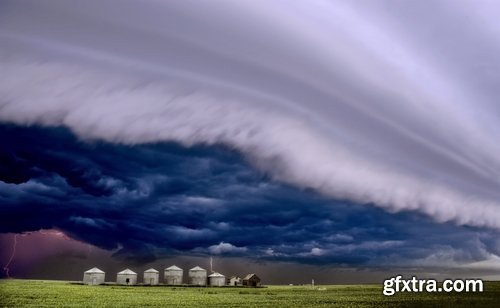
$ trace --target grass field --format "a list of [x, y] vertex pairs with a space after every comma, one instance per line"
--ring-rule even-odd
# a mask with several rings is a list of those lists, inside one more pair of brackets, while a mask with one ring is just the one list
[[20, 280], [0, 280], [0, 307], [160, 307], [319, 307], [457, 307], [500, 307], [500, 282], [486, 282], [484, 293], [463, 293], [459, 294], [435, 293], [400, 293], [390, 297], [382, 296], [382, 285], [340, 285], [318, 286], [314, 288], [310, 286], [269, 286], [265, 288], [237, 288], [225, 287], [219, 288], [211, 287], [129, 286], [118, 286], [114, 285], [100, 286], [88, 286], [56, 281]]

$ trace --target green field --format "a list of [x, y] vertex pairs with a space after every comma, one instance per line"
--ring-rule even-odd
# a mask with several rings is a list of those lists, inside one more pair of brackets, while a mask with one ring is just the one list
[[463, 293], [459, 294], [433, 293], [400, 293], [390, 297], [386, 297], [381, 294], [382, 285], [340, 285], [318, 286], [314, 288], [310, 286], [270, 286], [263, 288], [200, 287], [142, 286], [118, 286], [114, 285], [94, 286], [81, 285], [58, 281], [16, 280], [0, 280], [0, 307], [156, 307], [160, 306], [169, 307], [319, 307], [401, 307], [500, 307], [500, 282], [486, 282], [484, 293]]

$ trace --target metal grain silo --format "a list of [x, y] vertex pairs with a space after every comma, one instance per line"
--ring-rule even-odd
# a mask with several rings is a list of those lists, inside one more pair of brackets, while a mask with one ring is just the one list
[[148, 269], [149, 270], [144, 271], [143, 282], [143, 284], [148, 285], [158, 285], [159, 281], [159, 271], [156, 270], [152, 268]]
[[215, 272], [208, 276], [208, 282], [210, 286], [224, 286], [226, 283], [226, 277], [219, 273]]
[[183, 270], [175, 265], [174, 265], [169, 267], [164, 270], [164, 274], [165, 284], [172, 285], [181, 285], [183, 281]]
[[206, 285], [207, 281], [207, 271], [204, 269], [198, 266], [195, 267], [189, 270], [188, 275], [188, 283], [194, 285]]
[[83, 281], [84, 284], [92, 285], [96, 285], [103, 284], [105, 279], [105, 272], [104, 272], [96, 267], [93, 268], [84, 272]]
[[137, 283], [137, 274], [129, 269], [125, 269], [117, 274], [117, 284], [128, 285], [133, 285]]

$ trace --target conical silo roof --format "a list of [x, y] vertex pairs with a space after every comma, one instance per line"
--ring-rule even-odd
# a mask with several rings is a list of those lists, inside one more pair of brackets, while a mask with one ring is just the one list
[[119, 274], [133, 275], [137, 275], [136, 273], [129, 269], [126, 269], [118, 273]]
[[93, 268], [86, 271], [84, 272], [87, 273], [91, 274], [95, 273], [99, 273], [104, 274], [105, 272], [101, 270], [96, 267]]
[[169, 267], [164, 270], [172, 270], [181, 271], [183, 270], [175, 265], [173, 265]]
[[143, 272], [146, 273], [159, 273], [159, 271], [155, 270], [157, 269], [151, 268]]

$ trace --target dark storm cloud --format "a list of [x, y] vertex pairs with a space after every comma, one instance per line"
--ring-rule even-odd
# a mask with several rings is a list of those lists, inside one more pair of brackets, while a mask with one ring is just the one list
[[0, 170], [0, 232], [21, 232], [55, 228], [74, 238], [115, 252], [115, 256], [143, 262], [166, 256], [179, 255], [202, 256], [206, 255], [241, 256], [261, 260], [290, 261], [302, 263], [373, 266], [402, 265], [428, 266], [484, 260], [500, 249], [494, 235], [489, 231], [434, 223], [422, 217], [409, 214], [390, 214], [370, 206], [325, 199], [308, 190], [299, 190], [273, 182], [265, 175], [251, 169], [238, 153], [224, 147], [197, 146], [188, 148], [174, 143], [157, 143], [133, 146], [115, 145], [110, 143], [81, 141], [64, 128], [25, 127], [1, 125], [0, 138], [2, 163]]

